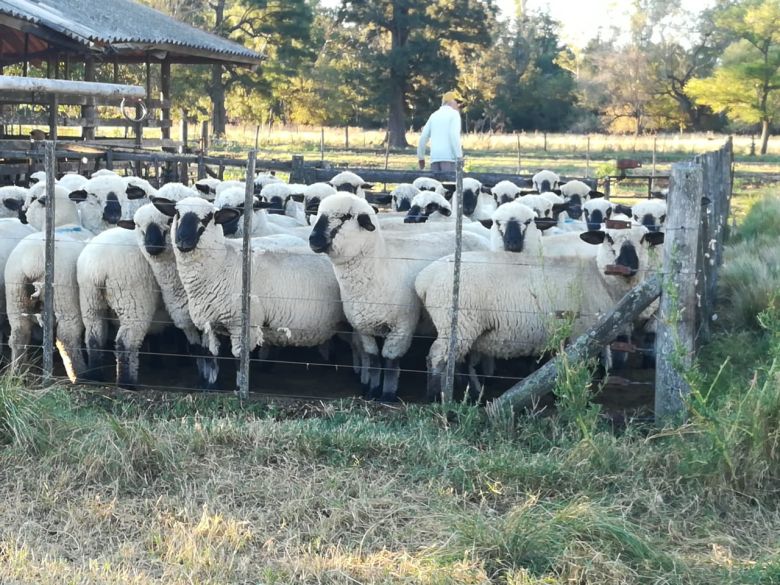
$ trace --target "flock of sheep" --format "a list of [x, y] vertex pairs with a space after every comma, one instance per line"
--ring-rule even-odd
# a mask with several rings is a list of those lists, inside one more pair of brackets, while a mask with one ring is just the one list
[[[439, 396], [449, 356], [455, 240], [455, 198], [461, 196], [464, 215], [460, 300], [454, 356], [476, 391], [493, 372], [494, 360], [541, 355], [565, 327], [565, 336], [577, 336], [658, 265], [666, 208], [664, 200], [648, 200], [631, 207], [611, 203], [581, 180], [564, 183], [550, 170], [534, 175], [532, 192], [505, 180], [488, 189], [473, 178], [464, 178], [462, 192], [425, 176], [391, 191], [391, 210], [380, 212], [364, 198], [369, 185], [347, 170], [326, 183], [294, 186], [266, 173], [256, 175], [253, 210], [244, 210], [245, 182], [203, 179], [191, 187], [172, 182], [156, 189], [145, 180], [102, 170], [87, 178], [67, 173], [55, 183], [55, 241], [54, 304], [56, 344], [71, 382], [95, 380], [113, 354], [116, 360], [116, 384], [130, 389], [138, 384], [139, 352], [145, 338], [169, 323], [183, 331], [195, 360], [202, 389], [217, 389], [221, 343], [228, 338], [232, 356], [239, 358], [242, 348], [242, 278], [244, 213], [251, 213], [250, 349], [266, 356], [275, 347], [318, 347], [326, 357], [335, 335], [351, 346], [353, 367], [369, 398], [395, 401], [403, 359], [416, 335], [435, 338], [428, 355], [428, 397]], [[11, 368], [27, 365], [34, 329], [40, 325], [44, 286], [45, 177], [37, 173], [33, 187], [0, 187], [0, 262], [3, 291], [0, 310], [10, 325]], [[652, 330], [652, 306], [637, 325]]]

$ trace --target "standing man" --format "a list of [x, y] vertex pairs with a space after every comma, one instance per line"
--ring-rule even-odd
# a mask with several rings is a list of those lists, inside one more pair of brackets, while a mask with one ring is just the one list
[[457, 91], [448, 91], [442, 95], [442, 106], [430, 116], [422, 131], [419, 141], [417, 151], [420, 171], [425, 168], [425, 149], [429, 138], [431, 143], [430, 153], [431, 163], [431, 170], [435, 172], [455, 172], [457, 159], [463, 157], [460, 139], [461, 126], [460, 107], [462, 100]]

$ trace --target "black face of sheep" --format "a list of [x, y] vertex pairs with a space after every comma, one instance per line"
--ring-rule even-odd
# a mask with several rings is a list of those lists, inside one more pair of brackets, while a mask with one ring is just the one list
[[409, 211], [411, 207], [411, 203], [410, 199], [406, 198], [402, 198], [396, 205], [396, 210], [399, 211]]
[[429, 218], [422, 211], [421, 207], [418, 205], [413, 205], [409, 210], [406, 215], [404, 219], [404, 223], [423, 223]]
[[470, 189], [463, 189], [463, 215], [469, 216], [473, 214], [476, 208], [477, 204], [478, 193], [476, 193]]
[[268, 213], [284, 215], [285, 211], [285, 202], [281, 196], [272, 196], [269, 201], [269, 205], [267, 209]]
[[499, 205], [503, 205], [502, 204], [511, 202], [515, 200], [515, 197], [511, 195], [505, 193], [501, 195]]
[[603, 212], [599, 209], [594, 209], [590, 214], [587, 209], [584, 212], [588, 230], [599, 230], [604, 220]]
[[580, 219], [582, 215], [582, 201], [580, 195], [576, 194], [570, 197], [567, 202], [567, 212], [570, 218], [575, 219]]
[[8, 210], [16, 211], [20, 222], [23, 224], [28, 224], [26, 212], [23, 207], [23, 202], [13, 198], [7, 198], [3, 200], [3, 203]]
[[146, 232], [144, 235], [144, 246], [147, 252], [151, 256], [156, 256], [165, 251], [166, 247], [165, 234], [158, 224], [154, 223], [150, 223], [147, 227]]
[[348, 192], [354, 194], [358, 193], [357, 192], [357, 186], [348, 183], [344, 183], [340, 185], [332, 185], [339, 191], [344, 192]]
[[656, 218], [651, 214], [647, 212], [641, 219], [634, 215], [635, 220], [636, 220], [647, 228], [651, 232], [659, 232], [661, 228], [661, 224], [665, 221], [666, 215], [661, 216], [656, 222]]
[[619, 254], [616, 259], [616, 265], [627, 269], [623, 272], [628, 276], [634, 276], [637, 272], [639, 268], [639, 259], [633, 242], [627, 241], [622, 244]]
[[[312, 229], [309, 239], [310, 248], [316, 253], [328, 253], [332, 248], [332, 244], [336, 236], [346, 222], [352, 220], [353, 216], [350, 214], [346, 214], [334, 219], [334, 224], [331, 228], [330, 219], [327, 215], [323, 214], [318, 219]], [[376, 229], [369, 215], [365, 213], [362, 213], [357, 216], [357, 222], [361, 229], [368, 231], [373, 231]]]
[[183, 252], [188, 252], [193, 250], [197, 247], [200, 237], [213, 217], [212, 213], [207, 214], [204, 218], [200, 218], [195, 212], [185, 212], [179, 219], [176, 231], [176, 244], [179, 250]]
[[113, 191], [108, 194], [106, 198], [106, 206], [103, 210], [103, 221], [112, 225], [116, 225], [119, 220], [122, 219], [122, 207], [119, 203], [119, 199]]
[[320, 202], [320, 197], [313, 197], [306, 203], [305, 212], [308, 214], [317, 214]]
[[506, 222], [502, 238], [505, 251], [518, 253], [523, 251], [525, 233], [531, 220], [527, 220], [521, 228], [520, 222], [515, 219], [511, 219]]

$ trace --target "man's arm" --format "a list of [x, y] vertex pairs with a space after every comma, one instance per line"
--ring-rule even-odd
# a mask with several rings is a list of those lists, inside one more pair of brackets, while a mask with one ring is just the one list
[[424, 169], [425, 163], [425, 151], [426, 145], [430, 137], [430, 117], [424, 127], [421, 133], [420, 138], [418, 144], [417, 152], [420, 170]]

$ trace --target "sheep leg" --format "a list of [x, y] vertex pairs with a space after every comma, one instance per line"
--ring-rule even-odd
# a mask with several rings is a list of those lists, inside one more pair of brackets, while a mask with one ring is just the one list
[[397, 402], [397, 391], [400, 374], [400, 359], [392, 359], [386, 358], [385, 360], [383, 376], [383, 385], [381, 399], [382, 402]]
[[469, 401], [473, 402], [477, 402], [482, 390], [482, 384], [477, 371], [477, 362], [483, 359], [481, 355], [472, 353], [468, 357], [467, 369], [468, 381], [467, 392]]
[[96, 320], [92, 320], [84, 319], [85, 331], [85, 337], [87, 352], [87, 368], [83, 374], [83, 378], [96, 382], [100, 382], [104, 380], [106, 363], [108, 327], [107, 321], [98, 317]]
[[207, 348], [197, 343], [189, 344], [189, 353], [196, 356], [196, 363], [199, 380], [198, 385], [201, 390], [214, 390], [218, 388], [216, 383], [219, 371], [219, 365], [216, 357], [211, 355]]
[[130, 390], [136, 389], [138, 384], [139, 352], [145, 336], [145, 331], [149, 328], [142, 325], [144, 324], [137, 322], [132, 322], [129, 326], [122, 324], [117, 333], [115, 346], [116, 350], [117, 372], [117, 386]]
[[16, 373], [20, 372], [22, 367], [27, 362], [28, 348], [32, 332], [32, 322], [27, 318], [21, 317], [20, 319], [12, 321], [11, 326], [11, 331], [9, 339], [9, 344], [11, 348], [11, 361], [10, 368], [11, 372]]
[[56, 345], [64, 365], [67, 376], [72, 383], [77, 383], [83, 376], [87, 368], [82, 351], [83, 329], [82, 323], [80, 319], [62, 318], [56, 322]]
[[373, 335], [360, 334], [359, 338], [364, 356], [364, 366], [367, 372], [367, 384], [364, 390], [364, 397], [369, 398], [379, 398], [382, 392], [381, 385], [381, 364], [379, 348]]

